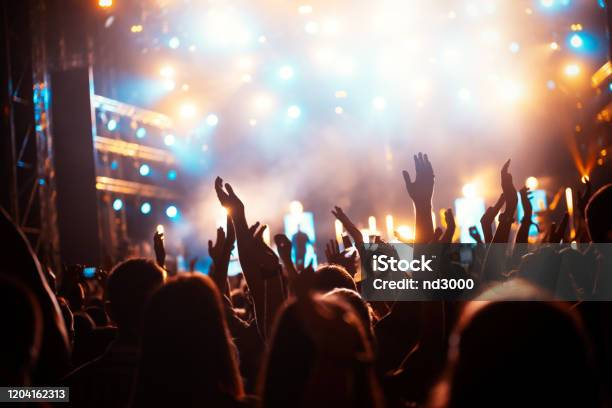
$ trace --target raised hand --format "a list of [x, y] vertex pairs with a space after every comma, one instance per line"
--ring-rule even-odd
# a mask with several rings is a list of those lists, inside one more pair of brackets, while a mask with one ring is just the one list
[[509, 168], [511, 160], [509, 159], [503, 166], [501, 172], [501, 184], [506, 204], [505, 210], [503, 214], [504, 216], [512, 218], [514, 215], [514, 211], [518, 202], [517, 192], [513, 184], [512, 174], [509, 172]]
[[217, 230], [217, 235], [215, 243], [210, 240], [208, 242], [208, 250], [213, 262], [214, 267], [211, 271], [211, 277], [216, 283], [221, 293], [225, 294], [227, 287], [227, 274], [232, 250], [233, 250], [236, 239], [234, 227], [229, 214], [227, 220], [227, 236], [220, 226]]
[[341, 207], [335, 206], [333, 211], [331, 211], [334, 216], [341, 222], [344, 228], [348, 233], [356, 244], [359, 249], [359, 244], [363, 244], [363, 237], [360, 231], [343, 211]]
[[565, 232], [569, 223], [569, 214], [566, 212], [563, 217], [561, 222], [557, 225], [555, 222], [551, 223], [551, 227], [549, 232], [547, 241], [550, 243], [560, 243], [563, 239], [565, 235]]
[[418, 153], [414, 158], [416, 172], [414, 181], [412, 181], [408, 171], [404, 170], [402, 173], [405, 181], [406, 189], [416, 205], [422, 205], [431, 204], [431, 200], [433, 195], [434, 181], [434, 174], [432, 166], [428, 158], [427, 154]]
[[531, 202], [532, 192], [525, 186], [519, 190], [519, 194], [521, 199], [522, 206], [524, 210], [524, 215], [520, 226], [516, 236], [515, 243], [527, 243], [528, 239], [529, 231], [531, 227], [533, 210]]
[[353, 278], [357, 271], [355, 263], [357, 252], [353, 250], [347, 249], [340, 251], [338, 242], [332, 238], [326, 246], [325, 252], [328, 263], [332, 264], [336, 264], [344, 267], [349, 273]]
[[154, 250], [156, 258], [156, 264], [162, 268], [165, 268], [165, 263], [166, 255], [164, 243], [164, 233], [162, 232], [156, 231], [153, 236]]
[[298, 273], [292, 259], [292, 244], [288, 237], [284, 234], [276, 234], [274, 238], [279, 256], [285, 268], [286, 274], [287, 272], [287, 277], [290, 283], [294, 281]]
[[505, 201], [503, 193], [502, 193], [494, 206], [488, 207], [483, 215], [480, 220], [481, 225], [484, 235], [484, 241], [489, 244], [493, 238], [493, 234], [491, 226], [495, 218], [501, 209]]
[[234, 192], [232, 187], [229, 183], [225, 183], [225, 192], [224, 190], [223, 181], [219, 176], [215, 180], [215, 190], [218, 198], [222, 206], [226, 208], [231, 215], [234, 212], [244, 212], [244, 205]]
[[447, 227], [446, 231], [444, 233], [440, 239], [441, 243], [451, 243], [456, 229], [456, 225], [452, 209], [448, 208], [450, 209], [445, 210], [444, 216]]

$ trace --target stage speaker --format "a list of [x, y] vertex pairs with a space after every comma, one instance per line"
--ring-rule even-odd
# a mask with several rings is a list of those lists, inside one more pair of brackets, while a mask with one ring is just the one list
[[90, 68], [72, 68], [51, 73], [51, 127], [53, 138], [53, 151], [57, 197], [56, 202], [61, 260], [66, 265], [78, 263], [95, 266], [100, 265], [101, 258], [100, 231], [98, 218], [94, 142], [94, 136], [90, 89], [93, 85]]

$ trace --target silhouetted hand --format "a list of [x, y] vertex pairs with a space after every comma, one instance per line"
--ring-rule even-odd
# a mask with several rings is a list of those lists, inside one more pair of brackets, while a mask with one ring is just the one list
[[325, 252], [328, 263], [332, 264], [336, 264], [344, 267], [349, 273], [353, 278], [357, 272], [355, 263], [357, 252], [353, 250], [347, 249], [340, 251], [338, 242], [332, 238], [326, 246]]
[[335, 206], [333, 211], [331, 211], [334, 216], [341, 222], [344, 228], [348, 233], [351, 237], [359, 249], [360, 245], [358, 244], [363, 244], [363, 237], [361, 233], [358, 228], [357, 228], [343, 211], [341, 207]]
[[284, 266], [287, 273], [287, 277], [290, 283], [296, 280], [297, 273], [297, 269], [296, 269], [292, 259], [292, 243], [286, 235], [282, 234], [277, 234], [274, 238], [280, 258]]
[[447, 227], [446, 231], [444, 233], [440, 239], [441, 242], [446, 243], [451, 243], [456, 229], [456, 225], [452, 209], [448, 208], [450, 209], [445, 210], [444, 216]]
[[488, 207], [483, 215], [480, 220], [481, 225], [484, 235], [484, 241], [488, 243], [492, 241], [493, 237], [491, 226], [497, 215], [503, 206], [504, 202], [505, 202], [503, 193], [502, 193], [494, 206]]
[[563, 240], [569, 221], [569, 214], [566, 212], [563, 217], [561, 222], [557, 225], [555, 222], [551, 223], [550, 231], [549, 232], [547, 241], [550, 243], [559, 243]]
[[469, 229], [469, 233], [472, 238], [477, 242], [475, 243], [482, 244], [483, 242], [481, 236], [476, 226], [471, 226]]
[[229, 264], [232, 250], [233, 250], [236, 239], [234, 227], [229, 214], [227, 217], [227, 237], [222, 227], [217, 228], [217, 235], [215, 243], [210, 240], [208, 242], [208, 250], [213, 262], [214, 268], [211, 272], [211, 278], [216, 282], [221, 293], [225, 293], [227, 286], [227, 277]]
[[519, 190], [520, 195], [521, 199], [521, 203], [524, 211], [524, 216], [522, 221], [530, 224], [531, 226], [531, 221], [533, 213], [533, 208], [530, 200], [531, 200], [533, 193], [525, 186]]
[[518, 202], [517, 192], [513, 184], [512, 174], [509, 172], [509, 168], [511, 160], [509, 159], [503, 166], [501, 172], [501, 184], [506, 204], [505, 210], [503, 214], [507, 217], [513, 218], [514, 214], [514, 211]]
[[408, 171], [404, 170], [402, 173], [405, 181], [406, 189], [416, 206], [431, 204], [431, 200], [433, 195], [434, 181], [434, 174], [432, 166], [428, 158], [427, 154], [418, 153], [414, 158], [416, 175], [414, 181], [412, 181]]
[[225, 183], [225, 192], [223, 186], [223, 181], [219, 176], [215, 180], [215, 190], [217, 194], [219, 200], [222, 206], [226, 208], [230, 214], [237, 212], [244, 212], [244, 205], [234, 192], [233, 189], [229, 183]]
[[443, 232], [442, 228], [438, 227], [434, 230], [432, 240], [431, 239], [430, 243], [436, 243], [440, 242], [440, 240], [443, 234]]
[[164, 243], [164, 233], [156, 231], [153, 236], [154, 250], [156, 258], [156, 262], [161, 268], [165, 268], [165, 263], [166, 255]]

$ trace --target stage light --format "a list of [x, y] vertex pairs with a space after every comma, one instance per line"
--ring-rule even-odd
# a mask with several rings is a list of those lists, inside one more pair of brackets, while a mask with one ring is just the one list
[[289, 203], [289, 211], [291, 215], [298, 215], [302, 214], [304, 209], [302, 204], [300, 201], [294, 200]]
[[539, 184], [539, 182], [537, 178], [532, 176], [530, 177], [528, 177], [525, 182], [525, 186], [531, 190], [535, 190], [538, 188]]
[[305, 24], [304, 28], [306, 32], [307, 33], [313, 35], [317, 34], [319, 31], [319, 25], [318, 23], [313, 21], [310, 21]]
[[178, 37], [174, 36], [168, 42], [168, 46], [172, 49], [177, 49], [180, 45], [180, 40]]
[[379, 96], [377, 97], [375, 97], [372, 101], [372, 105], [375, 110], [381, 111], [385, 109], [386, 107], [386, 101], [383, 97]]
[[118, 168], [118, 162], [115, 160], [114, 159], [111, 163], [110, 168], [111, 166], [111, 170], [117, 170]]
[[262, 44], [267, 42], [267, 38], [263, 35], [260, 35], [258, 38], [258, 42]]
[[141, 176], [147, 176], [149, 175], [151, 171], [150, 166], [146, 164], [142, 164], [139, 169], [139, 172]]
[[173, 67], [168, 65], [164, 66], [160, 69], [160, 75], [165, 78], [171, 78], [175, 75], [175, 71]]
[[197, 110], [194, 104], [190, 103], [184, 103], [180, 108], [180, 113], [181, 117], [188, 119], [188, 118], [192, 118], [196, 115]]
[[292, 119], [296, 119], [300, 117], [301, 115], [301, 110], [298, 106], [294, 105], [293, 105], [288, 108], [287, 113], [288, 117]]
[[110, 119], [107, 123], [107, 129], [112, 132], [112, 131], [116, 130], [116, 129], [118, 125], [116, 120], [114, 119]]
[[166, 215], [170, 218], [176, 218], [178, 215], [178, 210], [176, 206], [172, 205], [171, 205], [166, 208]]
[[584, 44], [584, 42], [582, 38], [579, 34], [572, 34], [569, 41], [571, 46], [574, 48], [581, 48]]
[[569, 77], [575, 77], [579, 75], [580, 73], [580, 68], [577, 64], [573, 63], [565, 66], [564, 71], [565, 75]]
[[164, 138], [164, 144], [167, 146], [171, 146], [175, 144], [176, 139], [174, 135], [172, 134], [167, 134]]
[[337, 106], [335, 109], [335, 113], [339, 115], [342, 114], [344, 110], [343, 109], [341, 106]]
[[292, 67], [287, 65], [283, 65], [279, 70], [279, 76], [281, 79], [286, 81], [291, 79], [294, 75], [294, 71]]
[[211, 127], [215, 127], [218, 124], [219, 120], [218, 116], [216, 114], [212, 113], [206, 117], [206, 121], [207, 125]]
[[346, 91], [342, 90], [339, 90], [335, 92], [335, 97], [338, 98], [346, 98], [348, 95]]
[[177, 176], [177, 171], [172, 169], [168, 171], [167, 176], [168, 180], [172, 181], [176, 180]]
[[134, 33], [139, 33], [143, 31], [143, 26], [141, 25], [132, 25], [130, 29], [131, 32]]
[[518, 53], [520, 50], [520, 45], [516, 42], [511, 42], [509, 46], [509, 50], [513, 53]]
[[114, 210], [116, 211], [120, 211], [123, 207], [123, 201], [120, 199], [118, 198], [114, 200], [112, 205]]
[[136, 137], [140, 139], [144, 138], [146, 135], [146, 129], [141, 127], [139, 127], [136, 132]]
[[546, 8], [551, 8], [554, 4], [554, 0], [540, 0], [541, 5]]
[[473, 183], [466, 183], [462, 188], [462, 194], [467, 198], [473, 198], [477, 197], [477, 188], [475, 184]]
[[140, 210], [142, 214], [146, 214], [145, 215], [150, 213], [152, 208], [151, 204], [149, 202], [145, 202], [140, 206]]
[[98, 0], [98, 6], [102, 8], [109, 8], [113, 6], [113, 0]]
[[560, 48], [558, 43], [556, 42], [551, 42], [549, 45], [550, 49], [554, 50], [555, 51], [560, 49], [558, 48]]
[[162, 224], [158, 224], [156, 228], [156, 232], [159, 234], [164, 234], [165, 230], [163, 225]]
[[398, 226], [396, 231], [397, 233], [403, 241], [413, 241], [415, 238], [415, 232], [413, 228], [409, 226], [405, 225], [401, 225], [399, 226]]

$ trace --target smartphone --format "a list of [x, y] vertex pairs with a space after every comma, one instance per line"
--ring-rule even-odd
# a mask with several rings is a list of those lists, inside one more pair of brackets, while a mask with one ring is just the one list
[[347, 249], [351, 247], [352, 245], [352, 243], [350, 237], [347, 235], [342, 235], [342, 240], [344, 249]]
[[83, 277], [87, 279], [91, 279], [95, 277], [96, 275], [97, 268], [95, 267], [84, 267], [82, 273]]

